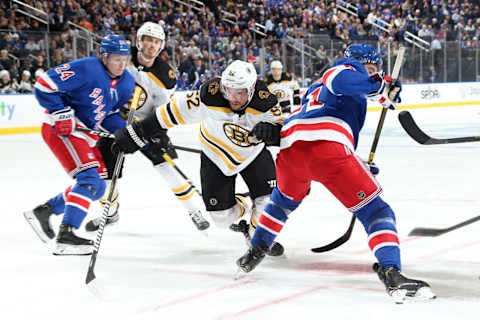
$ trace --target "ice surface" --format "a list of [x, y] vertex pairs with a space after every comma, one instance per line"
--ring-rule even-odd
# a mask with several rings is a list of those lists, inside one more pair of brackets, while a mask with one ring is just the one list
[[[90, 257], [56, 257], [51, 254], [51, 246], [40, 241], [23, 218], [22, 212], [32, 208], [66, 188], [71, 182], [38, 134], [7, 136], [0, 136], [0, 184], [2, 223], [1, 239], [4, 244], [0, 269], [0, 287], [3, 293], [0, 302], [0, 319], [267, 319], [363, 319], [372, 318], [401, 319], [473, 319], [477, 317], [480, 298], [480, 251], [479, 222], [435, 238], [407, 237], [408, 232], [415, 227], [445, 228], [480, 214], [479, 181], [479, 143], [432, 146], [419, 145], [407, 136], [399, 124], [396, 111], [389, 112], [374, 160], [381, 169], [378, 179], [384, 188], [383, 197], [396, 212], [405, 275], [420, 278], [430, 283], [439, 299], [423, 303], [395, 305], [371, 269], [374, 258], [367, 246], [365, 232], [358, 222], [350, 240], [336, 250], [321, 254], [313, 254], [309, 249], [332, 242], [346, 231], [351, 215], [320, 185], [314, 184], [310, 195], [291, 217], [278, 239], [286, 248], [286, 258], [268, 258], [249, 275], [234, 282], [235, 260], [246, 251], [245, 241], [239, 234], [210, 227], [208, 239], [198, 232], [162, 179], [140, 153], [128, 156], [123, 178], [119, 181], [121, 209], [119, 224], [105, 230], [95, 271], [109, 293], [107, 301], [99, 300], [86, 289], [85, 278]], [[419, 126], [434, 137], [446, 137], [480, 135], [480, 107], [468, 106], [410, 110]], [[367, 158], [380, 112], [368, 113], [366, 125], [360, 139], [358, 154]], [[199, 186], [199, 158], [197, 154], [179, 152], [178, 166]], [[198, 148], [196, 125], [171, 130], [170, 135], [176, 144]], [[87, 219], [101, 215], [101, 209], [94, 204]], [[239, 178], [238, 191], [247, 190]], [[60, 219], [56, 216], [53, 223], [57, 229]]]

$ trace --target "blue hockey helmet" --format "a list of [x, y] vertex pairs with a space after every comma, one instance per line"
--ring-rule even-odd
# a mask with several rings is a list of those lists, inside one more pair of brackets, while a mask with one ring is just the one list
[[130, 46], [127, 40], [123, 36], [110, 34], [104, 37], [101, 42], [100, 49], [100, 54], [103, 55], [104, 53], [108, 55], [109, 54], [130, 55]]
[[376, 64], [379, 70], [382, 68], [383, 62], [382, 58], [380, 54], [376, 49], [369, 45], [365, 44], [352, 44], [345, 50], [344, 55], [345, 58], [354, 58], [358, 60], [363, 64]]

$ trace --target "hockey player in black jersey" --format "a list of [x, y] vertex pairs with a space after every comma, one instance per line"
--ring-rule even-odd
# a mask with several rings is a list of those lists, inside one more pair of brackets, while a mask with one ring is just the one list
[[[277, 99], [268, 89], [263, 81], [258, 80], [254, 66], [249, 63], [237, 60], [231, 63], [224, 71], [221, 78], [213, 78], [201, 86], [199, 91], [187, 94], [176, 94], [170, 103], [163, 105], [145, 119], [115, 133], [115, 142], [123, 152], [132, 153], [148, 144], [152, 137], [176, 125], [201, 122], [199, 136], [201, 144], [201, 166], [200, 171], [203, 200], [207, 211], [217, 226], [244, 232], [247, 238], [254, 232], [258, 217], [262, 212], [276, 183], [275, 165], [270, 152], [266, 149], [266, 145], [275, 145], [279, 144], [282, 114], [277, 105]], [[253, 206], [249, 206], [245, 197], [235, 193], [235, 181], [239, 173], [248, 187]], [[271, 255], [282, 255], [283, 247], [276, 242], [266, 252]], [[241, 219], [247, 217], [251, 212], [250, 223], [244, 222], [236, 224]]]
[[[127, 69], [134, 78], [137, 86], [141, 87], [141, 95], [135, 115], [135, 120], [142, 120], [154, 113], [155, 108], [168, 102], [176, 89], [176, 79], [173, 69], [158, 56], [165, 46], [165, 35], [161, 25], [151, 22], [146, 22], [138, 29], [136, 39], [136, 47], [132, 47], [132, 58]], [[165, 180], [174, 194], [186, 210], [198, 230], [203, 231], [209, 227], [209, 222], [203, 218], [201, 211], [201, 199], [193, 187], [183, 178], [177, 172], [163, 157], [164, 151], [173, 159], [178, 158], [177, 152], [172, 146], [171, 142], [165, 131], [159, 131], [150, 140], [149, 146], [140, 150], [151, 162], [154, 167]], [[97, 145], [101, 151], [108, 168], [110, 178], [112, 174], [116, 159], [116, 155], [111, 154], [112, 139], [106, 138], [101, 138]], [[107, 225], [117, 222], [119, 217], [118, 210], [117, 192], [115, 189], [114, 200], [112, 204], [113, 208], [107, 220]], [[101, 217], [89, 221], [86, 226], [86, 231], [96, 231], [100, 225]], [[125, 116], [129, 112], [127, 104], [123, 109]]]

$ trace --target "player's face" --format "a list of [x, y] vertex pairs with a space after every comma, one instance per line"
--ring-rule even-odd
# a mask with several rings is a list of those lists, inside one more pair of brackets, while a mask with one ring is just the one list
[[282, 72], [282, 68], [273, 68], [271, 69], [272, 75], [274, 80], [280, 80]]
[[237, 111], [242, 109], [246, 104], [248, 100], [248, 92], [246, 88], [240, 89], [234, 88], [230, 88], [226, 87], [225, 90], [226, 94], [226, 98], [229, 102], [232, 110]]
[[146, 35], [142, 37], [141, 42], [141, 50], [144, 57], [148, 59], [152, 59], [156, 57], [157, 53], [158, 54], [161, 47], [163, 41], [157, 38], [156, 38]]
[[104, 59], [104, 63], [108, 71], [112, 76], [117, 77], [122, 75], [127, 65], [129, 57], [128, 55], [110, 54], [109, 54], [107, 59], [103, 58]]
[[369, 76], [371, 76], [377, 72], [378, 72], [378, 68], [376, 64], [365, 64], [364, 66]]

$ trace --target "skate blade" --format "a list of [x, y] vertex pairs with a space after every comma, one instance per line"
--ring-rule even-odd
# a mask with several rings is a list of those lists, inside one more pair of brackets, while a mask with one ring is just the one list
[[234, 280], [236, 281], [244, 278], [248, 275], [247, 274], [243, 269], [239, 267], [237, 271], [234, 276]]
[[47, 243], [51, 240], [43, 231], [40, 225], [40, 223], [36, 218], [33, 213], [33, 211], [27, 211], [23, 213], [23, 214], [26, 220], [29, 224], [33, 230], [35, 232], [42, 242]]
[[89, 245], [75, 245], [61, 244], [57, 243], [56, 247], [55, 248], [52, 253], [57, 256], [72, 255], [91, 255], [93, 252], [93, 246]]
[[402, 290], [395, 290], [394, 292], [390, 293], [391, 296], [394, 300], [396, 304], [410, 303], [426, 301], [437, 298], [433, 292], [432, 292], [431, 288], [427, 287], [423, 287], [419, 289], [418, 289], [416, 293], [413, 295], [408, 295], [408, 290], [400, 289]]

